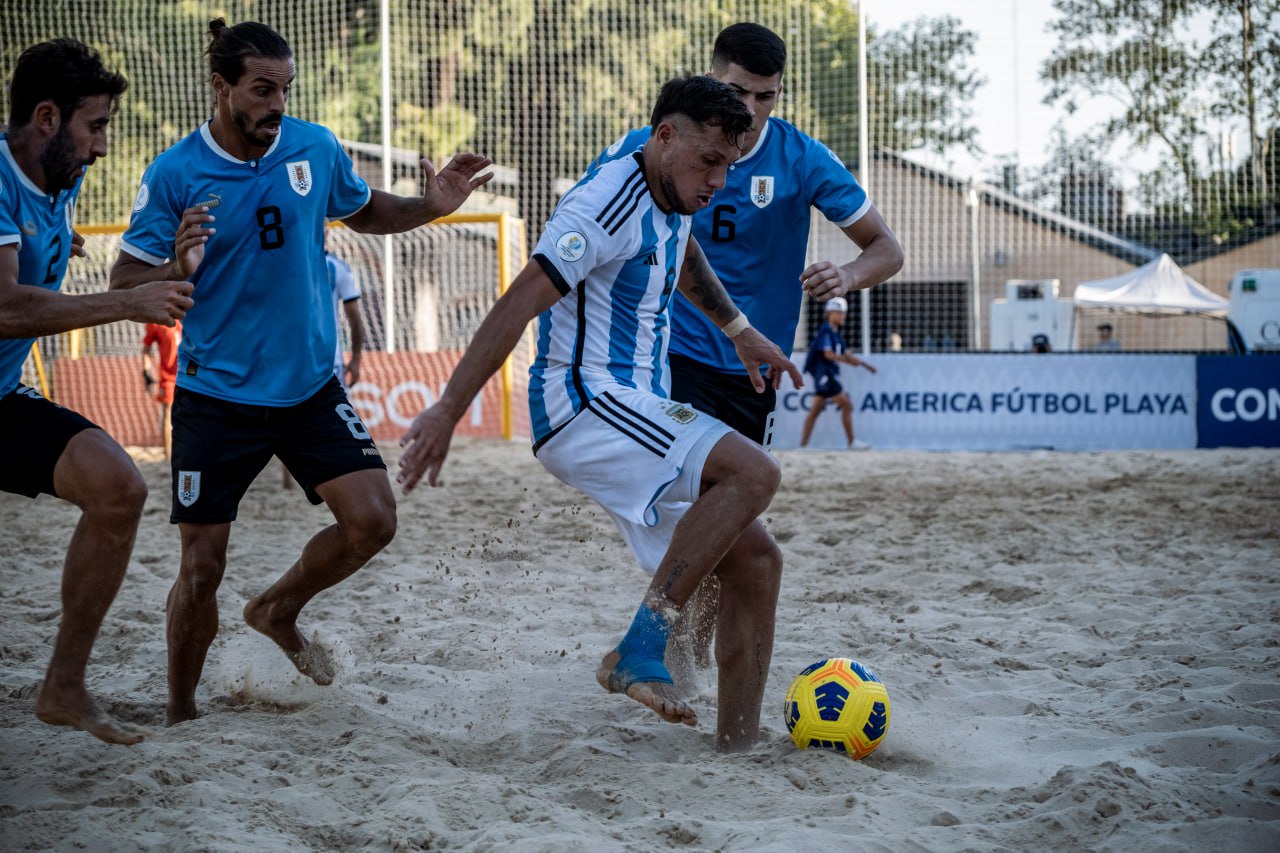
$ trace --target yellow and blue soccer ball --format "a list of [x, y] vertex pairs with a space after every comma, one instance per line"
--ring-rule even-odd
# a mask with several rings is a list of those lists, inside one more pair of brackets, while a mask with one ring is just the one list
[[791, 683], [785, 702], [785, 720], [792, 739], [801, 749], [824, 749], [846, 754], [858, 760], [870, 755], [883, 741], [887, 734], [890, 716], [890, 703], [886, 688], [874, 672], [859, 662], [844, 658], [829, 658], [815, 663], [803, 670]]

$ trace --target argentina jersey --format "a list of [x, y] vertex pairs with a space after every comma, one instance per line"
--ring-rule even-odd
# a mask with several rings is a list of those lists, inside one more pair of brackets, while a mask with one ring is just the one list
[[286, 115], [274, 144], [257, 160], [241, 161], [218, 146], [207, 123], [156, 158], [143, 176], [121, 250], [155, 266], [170, 258], [183, 210], [205, 204], [215, 219], [202, 262], [192, 278], [194, 305], [187, 313], [179, 356], [178, 386], [217, 398], [258, 405], [289, 406], [309, 398], [333, 375], [337, 331], [324, 251], [324, 221], [351, 216], [367, 203], [371, 192], [330, 130]]
[[529, 400], [535, 445], [574, 417], [595, 397], [615, 384], [665, 397], [668, 393], [667, 351], [670, 331], [669, 310], [689, 235], [690, 217], [660, 212], [649, 195], [639, 152], [591, 170], [560, 202], [536, 245], [533, 255], [563, 296], [538, 318], [536, 356], [530, 368]]
[[[0, 247], [15, 246], [18, 253], [18, 284], [40, 287], [55, 291], [60, 289], [70, 255], [75, 202], [81, 185], [81, 177], [71, 189], [52, 194], [46, 193], [33, 183], [14, 160], [6, 135], [0, 135]], [[32, 338], [0, 339], [0, 397], [11, 392], [20, 382], [22, 366], [31, 348]]]
[[[693, 215], [693, 235], [738, 308], [744, 312], [754, 326], [784, 352], [791, 352], [802, 302], [799, 275], [804, 270], [812, 206], [841, 229], [859, 220], [872, 207], [866, 193], [833, 151], [783, 120], [770, 116], [755, 146], [729, 167], [725, 188], [717, 191], [710, 205]], [[731, 341], [700, 311], [681, 295], [672, 308], [673, 333], [669, 350], [725, 372], [746, 375]], [[592, 165], [592, 169], [637, 150], [650, 137], [650, 128], [635, 129], [611, 145]]]

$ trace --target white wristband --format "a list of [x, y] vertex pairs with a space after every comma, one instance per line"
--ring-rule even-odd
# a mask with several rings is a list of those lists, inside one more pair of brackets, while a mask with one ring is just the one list
[[744, 312], [740, 312], [734, 319], [721, 328], [721, 331], [730, 338], [735, 338], [751, 325]]

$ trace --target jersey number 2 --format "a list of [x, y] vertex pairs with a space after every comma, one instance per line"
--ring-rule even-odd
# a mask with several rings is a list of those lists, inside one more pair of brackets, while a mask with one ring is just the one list
[[270, 250], [282, 247], [285, 242], [285, 236], [282, 224], [281, 210], [275, 206], [264, 206], [256, 211], [257, 222], [260, 227], [259, 235], [260, 243], [263, 249]]
[[59, 233], [54, 239], [52, 247], [52, 257], [48, 266], [43, 284], [54, 284], [57, 280], [57, 272], [56, 268], [60, 260], [62, 237]]

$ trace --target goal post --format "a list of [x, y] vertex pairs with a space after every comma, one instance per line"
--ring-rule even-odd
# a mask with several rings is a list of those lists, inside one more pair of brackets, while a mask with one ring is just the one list
[[[349, 264], [361, 291], [360, 308], [366, 331], [361, 377], [349, 390], [351, 401], [377, 441], [397, 441], [419, 410], [437, 400], [481, 321], [527, 260], [523, 220], [506, 213], [456, 213], [387, 240], [382, 235], [364, 235], [335, 222], [326, 229], [326, 248]], [[40, 339], [24, 371], [51, 398], [84, 414], [126, 446], [159, 446], [159, 406], [144, 393], [141, 377], [141, 325], [117, 322]], [[533, 335], [528, 331], [478, 397], [460, 426], [457, 433], [508, 439], [530, 435], [525, 376], [533, 355]], [[105, 291], [125, 227], [120, 225], [78, 226], [85, 238], [87, 257], [72, 259], [62, 291], [77, 295]], [[394, 254], [395, 288], [386, 287], [384, 254], [388, 241]], [[339, 318], [339, 337], [345, 353], [351, 347], [345, 320]]]

